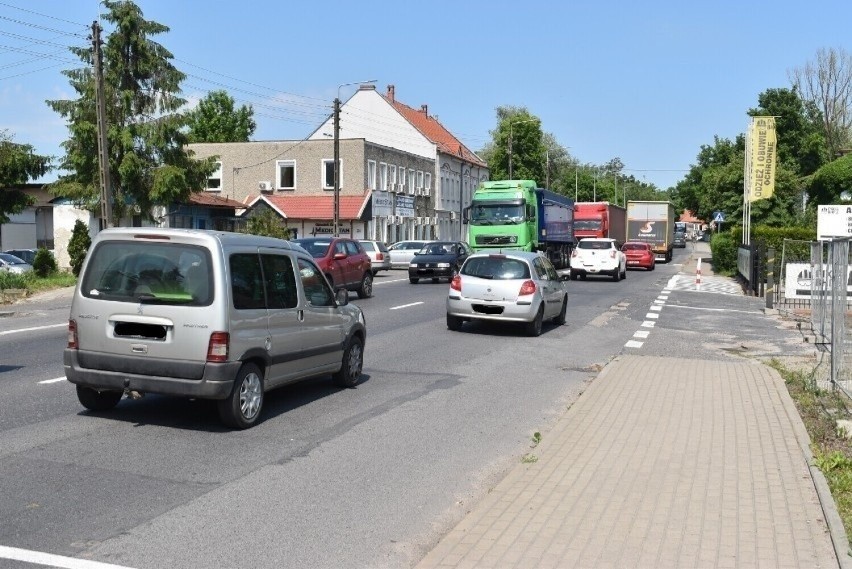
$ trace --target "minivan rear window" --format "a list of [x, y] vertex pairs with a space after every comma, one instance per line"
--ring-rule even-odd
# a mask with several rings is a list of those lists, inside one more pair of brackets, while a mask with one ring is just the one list
[[158, 243], [123, 240], [101, 242], [91, 251], [81, 286], [82, 294], [88, 298], [150, 304], [208, 305], [213, 301], [212, 271], [209, 251], [202, 247], [176, 243]]

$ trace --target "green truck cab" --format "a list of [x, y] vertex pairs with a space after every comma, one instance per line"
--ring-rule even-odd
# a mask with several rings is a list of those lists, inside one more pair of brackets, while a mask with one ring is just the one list
[[505, 180], [484, 182], [474, 192], [471, 205], [463, 210], [463, 220], [468, 226], [468, 242], [475, 251], [518, 250], [544, 253], [557, 269], [568, 268], [571, 251], [575, 244], [573, 221], [574, 201], [566, 196], [538, 187], [533, 180]]

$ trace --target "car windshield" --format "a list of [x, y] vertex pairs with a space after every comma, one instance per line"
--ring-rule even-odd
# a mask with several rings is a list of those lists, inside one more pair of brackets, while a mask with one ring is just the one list
[[612, 248], [611, 241], [601, 241], [581, 240], [578, 244], [578, 248], [582, 249], [591, 250], [603, 250]]
[[14, 265], [27, 264], [25, 261], [13, 255], [5, 253], [0, 253], [0, 259], [9, 264]]
[[427, 245], [420, 249], [419, 254], [424, 255], [438, 255], [453, 254], [454, 243], [432, 243]]
[[294, 241], [302, 246], [313, 258], [321, 258], [326, 255], [331, 245], [331, 239], [298, 239]]
[[463, 275], [487, 279], [499, 280], [530, 279], [530, 272], [529, 267], [525, 261], [517, 259], [496, 255], [497, 256], [479, 257], [474, 257], [469, 259], [462, 267], [461, 274]]
[[600, 230], [602, 226], [602, 222], [599, 220], [579, 220], [575, 219], [574, 223], [574, 227], [575, 231], [579, 230], [584, 231], [595, 231]]
[[494, 204], [476, 203], [471, 210], [471, 223], [475, 225], [491, 225], [514, 224], [521, 223], [524, 219], [524, 204]]
[[209, 305], [213, 298], [212, 273], [209, 252], [202, 247], [172, 243], [157, 244], [131, 241], [104, 241], [91, 251], [87, 270], [81, 286], [82, 294], [88, 298], [151, 304], [172, 304]]

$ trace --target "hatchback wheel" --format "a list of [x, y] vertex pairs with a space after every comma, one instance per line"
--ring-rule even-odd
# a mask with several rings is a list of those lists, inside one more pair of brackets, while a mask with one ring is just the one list
[[534, 319], [530, 322], [526, 324], [526, 331], [529, 336], [535, 337], [540, 336], [542, 331], [543, 317], [543, 307], [540, 307]]
[[121, 399], [123, 395], [123, 391], [101, 391], [88, 387], [77, 385], [76, 388], [78, 399], [83, 406], [88, 409], [94, 411], [105, 411], [114, 408]]
[[245, 429], [254, 425], [259, 417], [264, 397], [262, 372], [256, 364], [246, 363], [239, 370], [231, 393], [226, 399], [218, 401], [218, 409], [221, 420], [228, 426], [240, 429]]
[[452, 331], [459, 331], [462, 327], [463, 323], [463, 319], [459, 317], [450, 314], [446, 314], [446, 320], [447, 328]]
[[344, 352], [341, 367], [339, 371], [332, 374], [332, 379], [336, 386], [350, 388], [355, 386], [360, 379], [363, 363], [363, 340], [358, 336], [352, 336]]
[[372, 273], [369, 272], [364, 274], [360, 285], [357, 291], [359, 298], [368, 298], [372, 296], [373, 277]]
[[408, 277], [411, 284], [416, 284], [419, 282], [419, 278]]

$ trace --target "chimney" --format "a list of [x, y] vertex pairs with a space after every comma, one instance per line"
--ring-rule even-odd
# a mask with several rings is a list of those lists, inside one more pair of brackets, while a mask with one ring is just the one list
[[393, 84], [387, 86], [387, 97], [391, 102], [395, 102], [395, 88]]
[[428, 118], [428, 106], [429, 105], [423, 104], [421, 106], [421, 112], [423, 112]]

